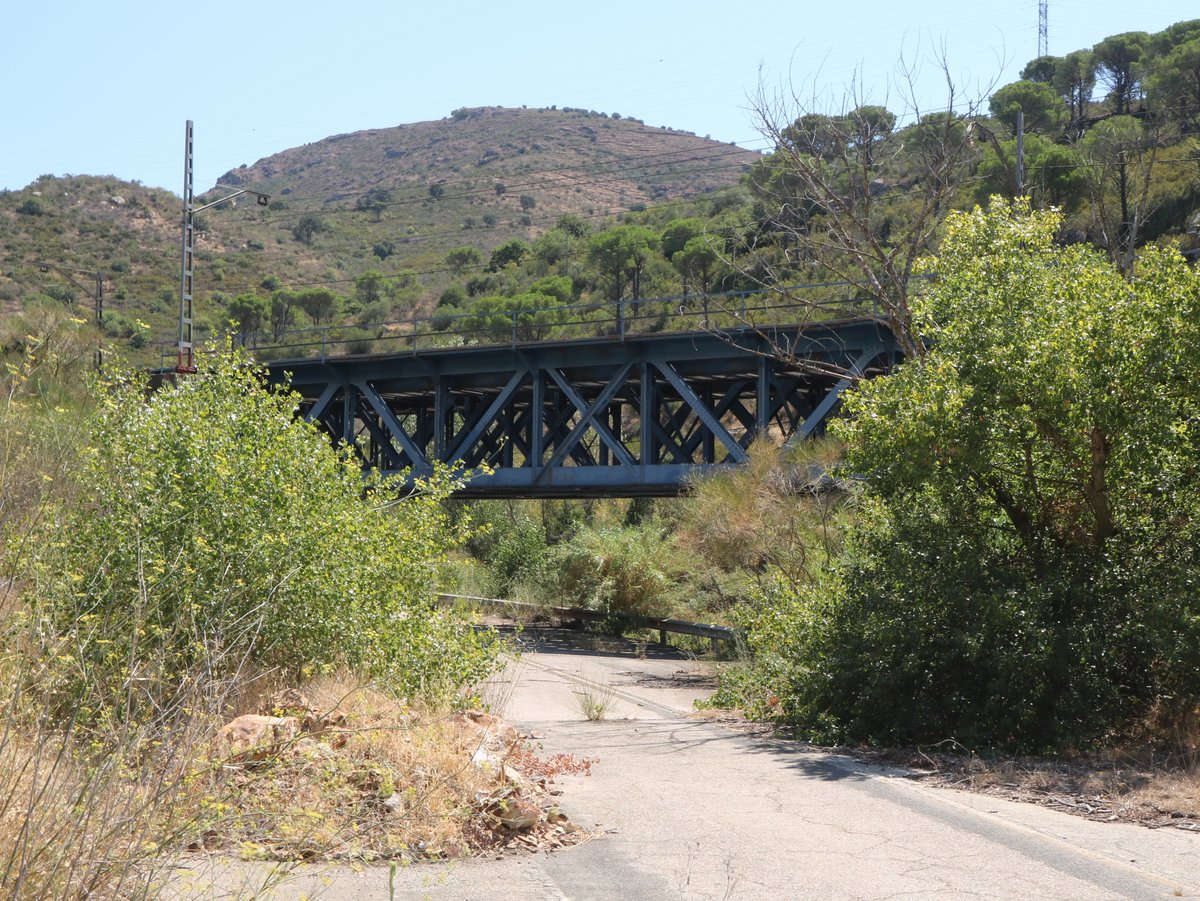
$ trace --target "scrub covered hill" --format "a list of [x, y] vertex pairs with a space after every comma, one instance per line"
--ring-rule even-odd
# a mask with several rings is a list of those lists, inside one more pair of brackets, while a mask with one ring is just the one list
[[[456, 110], [443, 120], [338, 135], [231, 170], [219, 182], [272, 195], [267, 207], [242, 198], [196, 215], [196, 321], [200, 336], [220, 328], [230, 319], [226, 306], [237, 295], [319, 286], [341, 295], [354, 294], [356, 278], [377, 269], [392, 277], [389, 316], [431, 309], [451, 279], [444, 262], [448, 249], [469, 244], [486, 256], [511, 240], [532, 241], [568, 215], [596, 225], [616, 214], [703, 196], [736, 185], [759, 155], [753, 151], [611, 114], [569, 109], [530, 110], [490, 108]], [[91, 314], [96, 274], [103, 276], [106, 337], [137, 354], [153, 342], [173, 338], [177, 311], [180, 200], [169, 192], [107, 177], [45, 175], [21, 191], [0, 192], [0, 317], [40, 303], [74, 304], [80, 315]], [[217, 188], [196, 196], [198, 205], [219, 199], [227, 191]]]

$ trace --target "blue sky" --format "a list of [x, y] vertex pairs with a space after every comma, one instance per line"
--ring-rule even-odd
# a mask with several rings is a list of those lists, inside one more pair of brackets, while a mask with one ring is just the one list
[[[855, 79], [866, 98], [903, 112], [895, 82], [897, 60], [906, 59], [919, 69], [915, 83], [923, 110], [945, 107], [945, 82], [934, 57], [944, 50], [950, 73], [964, 97], [1010, 82], [1037, 52], [1038, 0], [1010, 3], [969, 0], [755, 3], [701, 0], [670, 4], [621, 0], [587, 4], [523, 0], [445, 3], [360, 0], [329, 2], [110, 0], [106, 3], [45, 1], [8, 4], [0, 19], [7, 40], [0, 58], [0, 188], [20, 189], [42, 174], [110, 174], [181, 192], [184, 121], [195, 120], [196, 187], [208, 189], [222, 172], [276, 152], [338, 133], [441, 118], [459, 106], [572, 106], [614, 112], [756, 148], [764, 146], [748, 108], [759, 86], [793, 85], [800, 94], [836, 102]], [[1135, 4], [1113, 0], [1049, 0], [1050, 52], [1063, 55], [1125, 30], [1155, 31], [1200, 13], [1192, 1], [1156, 0]]]

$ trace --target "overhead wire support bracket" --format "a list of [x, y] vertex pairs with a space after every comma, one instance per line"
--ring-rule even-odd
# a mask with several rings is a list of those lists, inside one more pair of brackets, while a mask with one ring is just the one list
[[244, 188], [237, 189], [220, 184], [216, 186], [234, 192], [213, 202], [198, 206], [194, 205], [193, 156], [193, 140], [194, 130], [192, 120], [186, 120], [185, 132], [184, 179], [181, 254], [180, 304], [178, 350], [176, 373], [192, 373], [196, 371], [194, 355], [193, 314], [193, 273], [194, 215], [245, 194], [254, 195], [258, 205], [266, 206], [270, 195]]

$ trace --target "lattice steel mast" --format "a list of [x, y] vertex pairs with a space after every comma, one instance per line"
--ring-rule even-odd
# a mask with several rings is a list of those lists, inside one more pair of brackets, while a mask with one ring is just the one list
[[1038, 42], [1038, 56], [1040, 57], [1049, 55], [1048, 42], [1048, 0], [1039, 0], [1039, 19]]

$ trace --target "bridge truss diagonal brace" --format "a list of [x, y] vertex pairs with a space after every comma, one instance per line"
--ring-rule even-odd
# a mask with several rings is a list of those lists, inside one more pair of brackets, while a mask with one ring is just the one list
[[320, 422], [335, 397], [343, 386], [335, 381], [330, 381], [325, 387], [317, 400], [305, 415], [305, 419], [310, 422]]
[[580, 419], [539, 473], [539, 477], [552, 468], [560, 465], [589, 428], [593, 428], [623, 466], [635, 466], [636, 462], [628, 450], [597, 415], [606, 409], [622, 386], [634, 365], [632, 361], [621, 366], [591, 406], [586, 403], [557, 369], [550, 367], [546, 369], [563, 394], [580, 413]]
[[660, 359], [652, 359], [647, 362], [660, 372], [671, 384], [679, 394], [681, 398], [695, 413], [708, 430], [725, 445], [733, 462], [742, 463], [747, 462], [748, 456], [740, 444], [728, 431], [667, 361]]
[[856, 358], [847, 374], [836, 383], [788, 441], [788, 445], [811, 437], [814, 432], [824, 421], [839, 400], [842, 393], [866, 371], [866, 367], [876, 358], [885, 352], [886, 348], [880, 343], [868, 347]]
[[487, 430], [501, 410], [509, 403], [522, 381], [533, 375], [528, 369], [517, 369], [512, 375], [505, 386], [464, 436], [454, 443], [444, 462], [452, 462], [463, 458], [467, 450], [473, 446]]
[[387, 404], [369, 382], [363, 380], [351, 382], [353, 386], [367, 402], [387, 428], [389, 435], [397, 441], [408, 456], [414, 468], [422, 471], [430, 469], [430, 465], [423, 452], [417, 446]]

